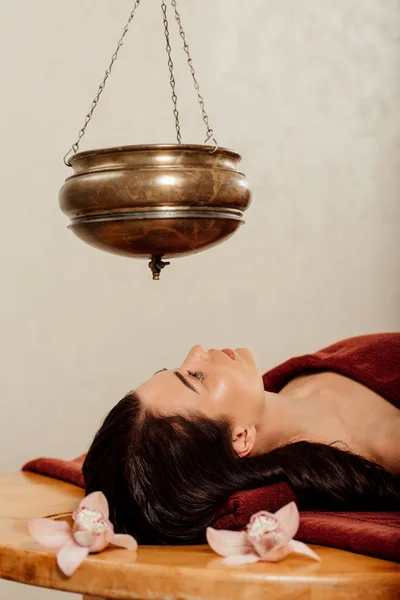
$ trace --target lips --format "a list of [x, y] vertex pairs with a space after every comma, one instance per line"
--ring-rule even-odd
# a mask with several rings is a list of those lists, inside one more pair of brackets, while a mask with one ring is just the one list
[[235, 360], [235, 352], [231, 349], [230, 349], [224, 348], [226, 349], [222, 349], [222, 352], [226, 354], [227, 356], [233, 360]]

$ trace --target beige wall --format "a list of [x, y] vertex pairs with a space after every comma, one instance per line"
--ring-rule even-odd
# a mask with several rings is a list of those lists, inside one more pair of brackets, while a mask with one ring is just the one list
[[[131, 5], [131, 0], [23, 0], [0, 3], [1, 60], [1, 359], [2, 429], [0, 439], [0, 472], [15, 470], [30, 457], [42, 454], [70, 457], [82, 453], [105, 412], [127, 391], [158, 367], [174, 365], [195, 341], [210, 347], [249, 345], [265, 369], [286, 358], [353, 334], [400, 329], [400, 181], [399, 177], [400, 93], [400, 2], [396, 0], [252, 0], [185, 0], [181, 8], [211, 117], [220, 143], [244, 154], [243, 166], [252, 184], [255, 198], [244, 228], [228, 243], [196, 257], [178, 260], [163, 273], [161, 282], [153, 284], [145, 263], [105, 255], [81, 243], [69, 233], [57, 203], [58, 190], [68, 172], [61, 159], [79, 128]], [[144, 0], [83, 147], [174, 141], [174, 135], [158, 1]], [[176, 59], [185, 141], [201, 143], [204, 137], [194, 93], [182, 60]], [[55, 598], [57, 593], [32, 590], [1, 582], [0, 597], [25, 600]]]

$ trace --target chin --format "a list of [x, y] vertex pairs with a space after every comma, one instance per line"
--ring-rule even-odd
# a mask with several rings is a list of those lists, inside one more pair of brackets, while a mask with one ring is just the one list
[[251, 362], [256, 365], [256, 360], [254, 355], [250, 349], [246, 348], [239, 348], [235, 349], [235, 351], [238, 355], [247, 361]]

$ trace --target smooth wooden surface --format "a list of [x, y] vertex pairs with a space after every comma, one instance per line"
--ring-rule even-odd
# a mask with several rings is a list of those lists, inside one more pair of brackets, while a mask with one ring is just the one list
[[82, 490], [72, 485], [30, 473], [19, 473], [0, 477], [0, 577], [27, 584], [78, 593], [84, 596], [120, 600], [266, 600], [285, 599], [334, 600], [362, 598], [362, 600], [400, 600], [400, 565], [390, 562], [332, 549], [314, 546], [322, 560], [321, 565], [295, 555], [278, 564], [259, 563], [255, 565], [228, 568], [221, 565], [221, 560], [207, 547], [139, 547], [137, 554], [120, 549], [110, 549], [98, 555], [91, 555], [69, 580], [57, 569], [54, 551], [43, 549], [30, 538], [27, 526], [28, 519], [35, 517], [52, 517], [62, 518], [74, 509], [82, 496]]

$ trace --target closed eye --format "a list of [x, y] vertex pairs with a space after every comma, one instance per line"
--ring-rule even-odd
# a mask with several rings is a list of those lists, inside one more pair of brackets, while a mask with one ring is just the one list
[[[196, 393], [198, 394], [200, 393], [197, 388], [190, 383], [189, 380], [184, 377], [180, 372], [176, 371], [174, 371], [174, 373], [180, 380], [185, 385], [190, 389]], [[203, 383], [205, 378], [203, 374], [199, 372], [194, 372], [188, 371], [188, 373], [189, 377], [193, 377], [194, 378], [198, 381], [202, 383]], [[167, 371], [169, 369], [164, 368], [154, 373], [154, 376], [161, 372]]]
[[203, 383], [205, 379], [204, 375], [200, 372], [196, 372], [188, 371], [189, 376], [190, 376], [196, 379], [202, 383]]

